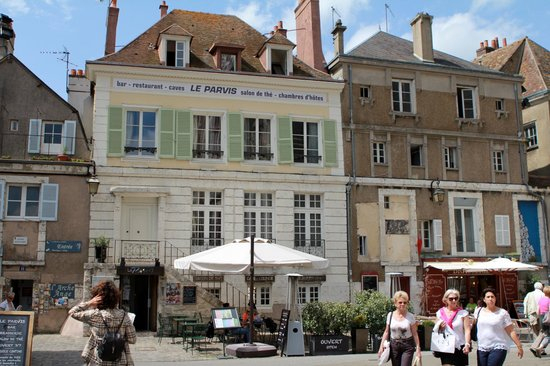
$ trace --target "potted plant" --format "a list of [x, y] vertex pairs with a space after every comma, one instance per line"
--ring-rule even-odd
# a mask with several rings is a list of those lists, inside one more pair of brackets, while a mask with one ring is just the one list
[[[422, 326], [424, 335], [424, 339], [420, 339], [421, 343], [421, 347], [423, 344], [422, 350], [428, 350], [430, 349], [431, 341], [431, 337], [435, 323], [434, 321], [430, 320], [422, 320], [419, 326], [419, 330]], [[420, 330], [419, 332], [419, 337], [420, 335]]]
[[364, 353], [367, 351], [369, 335], [369, 331], [366, 327], [366, 317], [362, 314], [358, 314], [352, 319], [351, 324], [351, 331], [352, 353]]
[[69, 161], [70, 159], [70, 158], [67, 154], [67, 152], [66, 147], [64, 147], [62, 152], [57, 155], [57, 160], [60, 161]]
[[349, 332], [350, 328], [352, 313], [351, 305], [347, 303], [321, 302], [312, 302], [306, 304], [302, 311], [302, 316], [304, 331], [308, 334], [310, 355], [325, 355], [344, 354], [349, 352], [349, 337], [343, 334]]
[[104, 263], [106, 259], [107, 255], [107, 249], [110, 243], [110, 239], [109, 239], [102, 235], [96, 238], [92, 239], [92, 244], [94, 245], [95, 249], [95, 254], [96, 260], [100, 263]]
[[372, 351], [377, 352], [379, 348], [382, 336], [386, 326], [387, 313], [393, 310], [393, 304], [390, 298], [377, 291], [371, 290], [356, 293], [355, 305], [359, 310], [360, 313], [364, 316], [372, 344]]

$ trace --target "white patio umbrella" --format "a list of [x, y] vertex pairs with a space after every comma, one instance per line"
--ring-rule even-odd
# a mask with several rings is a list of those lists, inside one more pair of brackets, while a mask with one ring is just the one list
[[507, 258], [499, 257], [486, 262], [476, 262], [467, 270], [473, 271], [486, 270], [492, 272], [503, 272], [526, 271], [535, 271], [541, 268], [537, 266], [517, 261], [513, 261]]
[[[251, 251], [250, 238], [233, 240], [233, 242], [185, 257], [179, 258], [174, 261], [174, 267], [178, 269], [191, 270], [197, 270], [230, 273], [243, 273], [250, 270], [251, 262]], [[302, 267], [321, 269], [328, 268], [329, 262], [327, 259], [296, 250], [288, 247], [272, 243], [269, 240], [261, 238], [254, 238], [254, 266], [257, 268]]]

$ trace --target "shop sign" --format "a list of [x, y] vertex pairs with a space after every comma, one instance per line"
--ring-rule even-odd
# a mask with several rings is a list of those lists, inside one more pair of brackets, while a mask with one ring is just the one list
[[46, 245], [45, 250], [47, 252], [81, 252], [81, 247], [82, 241], [75, 241], [65, 240], [63, 241], [46, 241]]
[[153, 275], [164, 276], [164, 267], [160, 266], [117, 266], [117, 275]]

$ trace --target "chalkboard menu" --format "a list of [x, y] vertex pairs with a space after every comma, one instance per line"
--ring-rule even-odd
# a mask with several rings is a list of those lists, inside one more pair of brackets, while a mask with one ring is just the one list
[[20, 311], [8, 311], [4, 312], [0, 312], [0, 365], [7, 366], [31, 366], [32, 339], [34, 316], [34, 312]]
[[284, 347], [286, 341], [288, 330], [288, 325], [290, 313], [290, 310], [284, 309], [283, 309], [281, 313], [280, 321], [279, 326], [276, 344], [277, 349], [278, 348], [280, 347], [281, 352], [281, 356], [283, 355]]
[[442, 301], [443, 296], [446, 290], [446, 279], [444, 275], [440, 274], [428, 274], [425, 278], [425, 289], [427, 304], [427, 310], [429, 314], [435, 314], [439, 308], [441, 308], [443, 304]]
[[195, 304], [196, 302], [196, 286], [184, 286], [183, 289], [183, 304]]

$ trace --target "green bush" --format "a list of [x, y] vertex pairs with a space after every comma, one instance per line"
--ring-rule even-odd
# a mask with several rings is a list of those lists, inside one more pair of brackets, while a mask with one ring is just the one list
[[387, 314], [394, 309], [392, 301], [390, 298], [377, 291], [370, 290], [366, 291], [357, 292], [355, 299], [355, 303], [353, 307], [354, 316], [361, 315], [365, 318], [366, 326], [371, 334], [382, 335], [385, 329]]
[[350, 303], [320, 302], [312, 302], [306, 304], [302, 311], [302, 318], [304, 330], [305, 332], [317, 335], [340, 335], [349, 331], [352, 318], [352, 311]]

